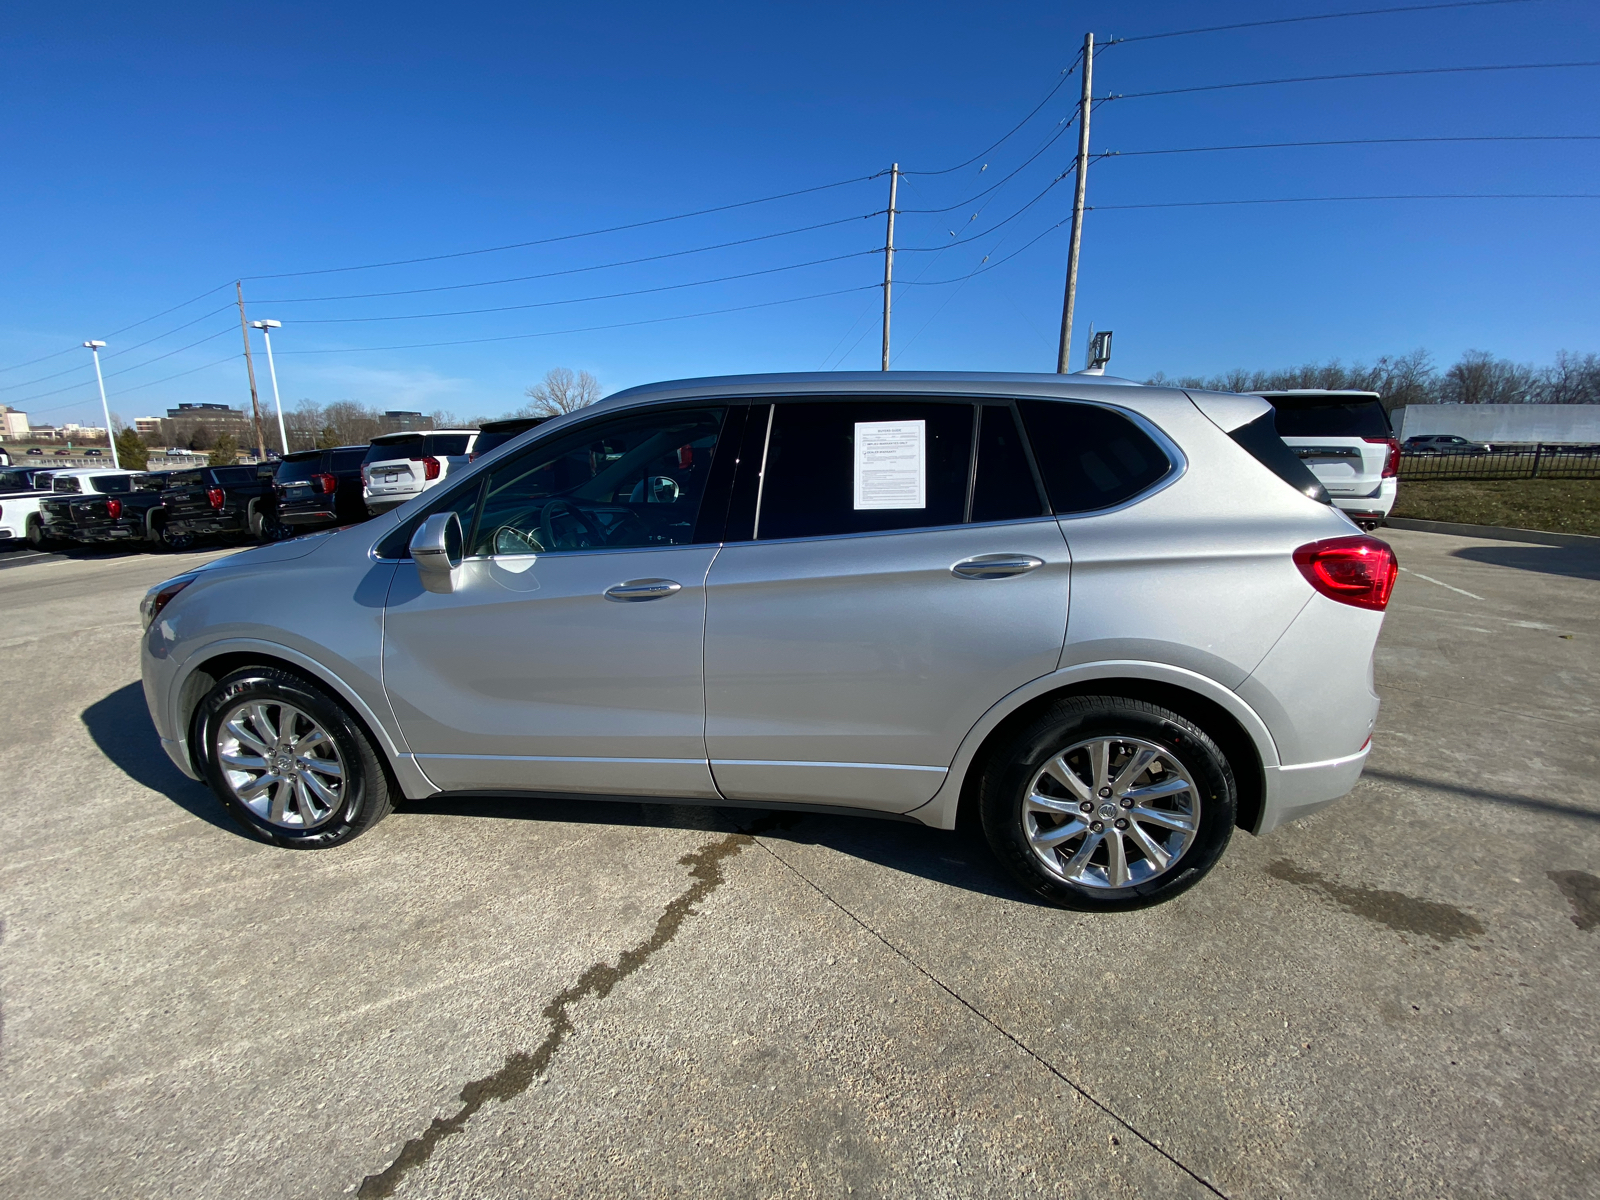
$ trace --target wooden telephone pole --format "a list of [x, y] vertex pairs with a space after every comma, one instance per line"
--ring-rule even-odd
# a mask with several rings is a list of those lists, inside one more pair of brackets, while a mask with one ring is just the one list
[[253, 423], [255, 443], [255, 455], [258, 461], [264, 459], [264, 448], [259, 401], [256, 380], [254, 373], [248, 326], [242, 294], [242, 281], [236, 281], [236, 292], [251, 394]]
[[894, 228], [896, 209], [898, 174], [898, 162], [892, 165], [887, 224], [887, 231], [885, 253], [883, 310], [882, 327], [882, 351], [881, 370], [888, 371], [890, 367], [890, 329], [892, 286], [892, 270], [894, 251]]
[[1076, 163], [1075, 195], [1072, 213], [1069, 252], [1058, 355], [1057, 373], [1068, 373], [1071, 347], [1073, 316], [1077, 286], [1081, 232], [1085, 203], [1087, 170], [1089, 154], [1089, 135], [1094, 38], [1092, 32], [1085, 35], [1082, 56], [1082, 86], [1079, 110], [1079, 139]]

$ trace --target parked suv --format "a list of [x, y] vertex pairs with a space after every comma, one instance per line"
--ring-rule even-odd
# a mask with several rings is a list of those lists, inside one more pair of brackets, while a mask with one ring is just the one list
[[367, 452], [367, 446], [345, 446], [328, 449], [296, 452], [284, 456], [275, 467], [274, 482], [278, 523], [290, 531], [302, 531], [330, 525], [359, 523], [368, 517], [362, 494], [361, 466]]
[[274, 466], [265, 463], [258, 466], [226, 466], [174, 471], [167, 475], [164, 497], [165, 514], [161, 532], [162, 539], [169, 547], [184, 548], [198, 537], [210, 535], [268, 537], [277, 526], [277, 496], [274, 484]]
[[1378, 393], [1352, 390], [1299, 389], [1262, 394], [1275, 407], [1277, 432], [1324, 485], [1335, 504], [1366, 530], [1378, 527], [1392, 511], [1397, 492], [1400, 450]]
[[372, 515], [387, 511], [445, 482], [451, 471], [468, 465], [477, 434], [476, 430], [434, 430], [390, 434], [375, 438], [368, 449], [361, 467], [364, 500], [367, 512]]
[[1266, 400], [1070, 376], [875, 372], [688, 380], [632, 390], [547, 422], [527, 441], [464, 468], [420, 503], [356, 528], [248, 551], [157, 585], [142, 602], [144, 690], [165, 751], [257, 836], [284, 846], [334, 846], [373, 826], [397, 799], [483, 793], [651, 799], [757, 808], [854, 808], [950, 830], [970, 810], [1019, 884], [1053, 903], [1105, 911], [1154, 903], [1190, 887], [1216, 863], [1236, 825], [1262, 835], [1347, 793], [1363, 770], [1377, 709], [1371, 661], [1397, 567], [1388, 545], [1360, 533], [1276, 434]]

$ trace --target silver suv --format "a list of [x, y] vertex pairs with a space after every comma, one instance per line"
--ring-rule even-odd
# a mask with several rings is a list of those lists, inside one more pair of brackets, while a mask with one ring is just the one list
[[1187, 889], [1214, 865], [1236, 825], [1259, 835], [1344, 795], [1362, 772], [1377, 711], [1370, 664], [1397, 567], [1389, 546], [1357, 531], [1277, 435], [1266, 400], [1070, 376], [878, 373], [708, 378], [637, 388], [529, 431], [424, 497], [365, 525], [247, 551], [159, 585], [143, 601], [142, 674], [165, 751], [255, 835], [283, 846], [333, 846], [374, 825], [395, 799], [484, 792], [674, 800], [738, 807], [866, 810], [952, 830], [969, 813], [1022, 885], [1054, 903], [1089, 909], [1136, 908]]

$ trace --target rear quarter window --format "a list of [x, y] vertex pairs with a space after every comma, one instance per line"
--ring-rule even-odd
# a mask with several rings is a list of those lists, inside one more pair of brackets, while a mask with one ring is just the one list
[[1176, 468], [1161, 447], [1130, 418], [1110, 409], [1084, 403], [1023, 399], [1018, 406], [1052, 509], [1058, 515], [1087, 512], [1113, 507], [1137, 496], [1168, 476]]

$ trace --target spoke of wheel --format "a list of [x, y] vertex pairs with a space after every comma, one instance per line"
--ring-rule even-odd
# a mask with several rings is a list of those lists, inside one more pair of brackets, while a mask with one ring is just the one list
[[1161, 754], [1157, 749], [1140, 748], [1119, 773], [1111, 785], [1115, 794], [1119, 794], [1132, 784]]
[[297, 755], [297, 761], [304, 768], [342, 781], [343, 775], [342, 765], [336, 760], [319, 758], [308, 755]]
[[1134, 820], [1125, 832], [1139, 847], [1150, 861], [1154, 870], [1158, 873], [1165, 870], [1172, 860], [1171, 856]]
[[1050, 849], [1068, 840], [1072, 837], [1083, 833], [1088, 826], [1080, 818], [1057, 828], [1029, 835], [1030, 844], [1041, 849]]
[[1110, 740], [1101, 740], [1093, 743], [1086, 749], [1091, 763], [1093, 787], [1096, 792], [1109, 785], [1109, 764], [1111, 749]]
[[1126, 797], [1132, 799], [1137, 803], [1152, 799], [1173, 795], [1190, 790], [1191, 786], [1187, 781], [1181, 778], [1173, 778], [1160, 783], [1148, 785], [1141, 788], [1131, 789], [1125, 793]]
[[225, 728], [243, 744], [263, 755], [271, 753], [272, 748], [247, 726], [241, 716], [237, 715], [226, 723]]
[[237, 789], [237, 793], [241, 799], [248, 800], [256, 798], [262, 791], [283, 781], [282, 777], [271, 773], [266, 773], [259, 776]]
[[1062, 870], [1064, 875], [1071, 879], [1081, 879], [1084, 872], [1094, 851], [1104, 841], [1104, 834], [1092, 833], [1085, 837], [1083, 842], [1068, 862], [1063, 865]]
[[1112, 887], [1123, 887], [1130, 881], [1125, 847], [1120, 831], [1108, 827], [1105, 833], [1105, 844], [1108, 851], [1107, 874], [1108, 881]]
[[1136, 807], [1127, 813], [1131, 820], [1152, 824], [1162, 828], [1188, 833], [1193, 831], [1194, 827], [1193, 819], [1187, 815], [1140, 807]]
[[1045, 763], [1044, 771], [1081, 801], [1088, 801], [1093, 799], [1091, 791], [1070, 768], [1063, 757], [1058, 756]]
[[259, 736], [270, 742], [276, 743], [279, 739], [279, 732], [268, 716], [268, 706], [264, 703], [257, 703], [250, 708], [250, 719]]
[[314, 726], [311, 731], [302, 738], [295, 740], [293, 744], [297, 751], [304, 752], [317, 745], [330, 741], [329, 735], [320, 729]]
[[1079, 814], [1078, 802], [1049, 796], [1035, 790], [1028, 797], [1025, 803], [1029, 810], [1077, 819]]
[[268, 765], [266, 759], [260, 756], [223, 752], [219, 756], [220, 760], [225, 766], [235, 769], [260, 770], [265, 771]]
[[301, 774], [297, 778], [320, 800], [330, 808], [336, 807], [338, 803], [338, 797], [320, 781], [310, 774]]
[[279, 717], [278, 728], [280, 740], [289, 745], [295, 744], [297, 723], [304, 717], [298, 710], [286, 705], [279, 705]]
[[300, 776], [295, 779], [295, 789], [297, 804], [297, 808], [301, 815], [303, 823], [308, 826], [316, 823], [320, 819], [313, 791], [307, 786], [310, 782], [306, 777]]
[[274, 824], [284, 824], [287, 802], [293, 790], [293, 781], [285, 778], [279, 780], [279, 785], [274, 789], [269, 812], [269, 818]]

